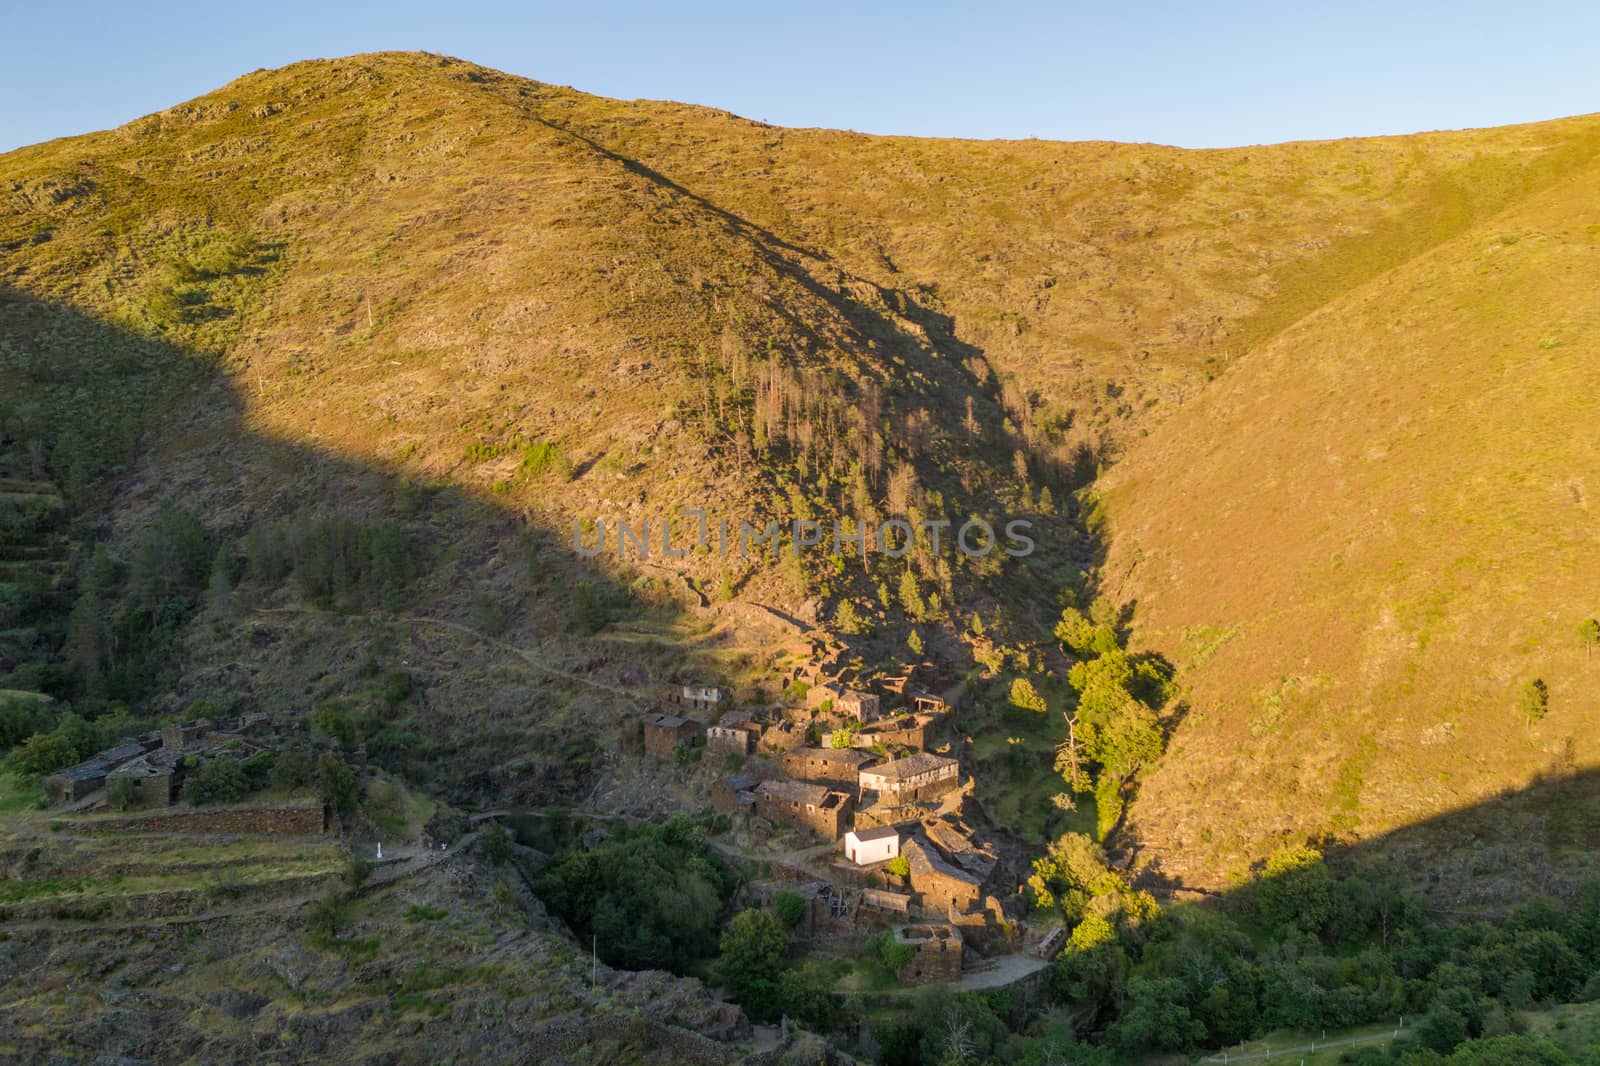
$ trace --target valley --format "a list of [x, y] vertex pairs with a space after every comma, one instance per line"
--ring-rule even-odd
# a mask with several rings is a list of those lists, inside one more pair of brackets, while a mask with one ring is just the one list
[[[378, 53], [263, 70], [128, 125], [0, 155], [0, 812], [1, 1058], [221, 1062], [1177, 1062], [1266, 1038], [1419, 1020], [1395, 1055], [1514, 1040], [1599, 991], [1594, 669], [1593, 349], [1600, 117], [1393, 137], [1192, 151], [1151, 145], [918, 139], [775, 127], [704, 107], [606, 99], [426, 53]], [[980, 553], [957, 531], [987, 525], [996, 544]]]

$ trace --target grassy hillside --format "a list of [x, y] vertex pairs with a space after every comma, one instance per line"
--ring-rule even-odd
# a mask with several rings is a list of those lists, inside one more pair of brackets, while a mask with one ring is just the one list
[[[1137, 605], [1139, 638], [1173, 656], [1191, 690], [1190, 706], [1166, 763], [1147, 781], [1134, 817], [1168, 872], [1210, 884], [1234, 878], [1273, 840], [1313, 833], [1370, 835], [1596, 762], [1594, 658], [1578, 627], [1595, 613], [1600, 539], [1589, 500], [1599, 448], [1590, 399], [1600, 386], [1590, 282], [1600, 261], [1600, 226], [1589, 168], [1321, 308], [1252, 353], [1130, 454], [1103, 484], [1112, 548], [1106, 579]], [[1475, 846], [1547, 840], [1556, 814], [1509, 807]], [[1526, 715], [1528, 686], [1537, 679], [1548, 691], [1547, 714]]]

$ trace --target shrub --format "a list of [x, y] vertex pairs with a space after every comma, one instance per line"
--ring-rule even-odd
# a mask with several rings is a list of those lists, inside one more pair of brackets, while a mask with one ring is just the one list
[[240, 762], [232, 758], [220, 757], [203, 760], [199, 768], [187, 776], [181, 791], [184, 801], [194, 806], [218, 803], [235, 803], [250, 792], [250, 782]]
[[108, 783], [106, 795], [108, 805], [119, 811], [126, 811], [138, 803], [140, 796], [140, 789], [136, 780], [127, 776], [120, 776], [113, 779]]
[[774, 901], [774, 911], [785, 926], [791, 929], [798, 925], [805, 915], [807, 907], [806, 900], [799, 894], [791, 890], [784, 890], [777, 895]]

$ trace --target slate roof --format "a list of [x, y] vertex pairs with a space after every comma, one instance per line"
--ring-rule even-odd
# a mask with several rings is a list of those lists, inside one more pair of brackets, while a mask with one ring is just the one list
[[885, 780], [894, 781], [904, 780], [947, 766], [957, 766], [956, 760], [922, 752], [861, 771], [875, 775]]
[[852, 833], [858, 841], [865, 842], [891, 838], [898, 838], [899, 830], [893, 826], [883, 826], [864, 830], [856, 830]]

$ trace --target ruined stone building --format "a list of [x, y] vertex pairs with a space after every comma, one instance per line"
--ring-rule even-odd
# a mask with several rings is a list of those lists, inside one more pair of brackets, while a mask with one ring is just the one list
[[134, 781], [137, 792], [133, 806], [138, 809], [167, 807], [177, 798], [182, 776], [183, 752], [170, 748], [162, 747], [146, 753], [119, 766], [107, 775], [106, 784], [109, 789], [117, 780], [125, 778]]
[[809, 708], [818, 709], [827, 706], [831, 712], [853, 718], [863, 723], [875, 720], [880, 715], [880, 699], [876, 694], [849, 688], [836, 682], [826, 682], [813, 687], [808, 691], [806, 701]]
[[896, 975], [903, 984], [923, 984], [956, 980], [960, 975], [964, 943], [961, 933], [952, 925], [937, 923], [898, 926], [892, 931], [896, 943], [913, 947], [917, 951]]
[[706, 685], [665, 686], [660, 695], [664, 701], [713, 716], [727, 698], [727, 693], [718, 686]]
[[677, 746], [690, 743], [702, 732], [701, 724], [694, 720], [663, 713], [653, 713], [645, 716], [642, 721], [644, 733], [644, 747], [649, 754], [665, 759], [673, 759]]
[[715, 809], [730, 814], [750, 811], [754, 809], [754, 790], [761, 784], [761, 779], [751, 774], [741, 774], [719, 778], [715, 783], [712, 790], [712, 804]]

